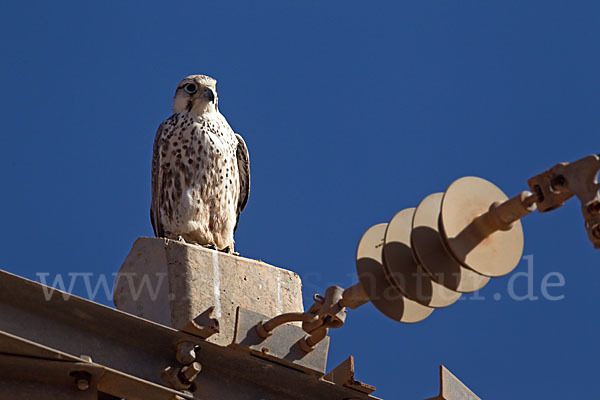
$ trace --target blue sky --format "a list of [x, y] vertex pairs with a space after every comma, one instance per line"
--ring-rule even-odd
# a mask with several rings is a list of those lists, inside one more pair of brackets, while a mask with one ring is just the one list
[[[599, 3], [590, 1], [429, 1], [361, 2], [353, 1], [169, 2], [3, 2], [0, 6], [0, 110], [3, 142], [0, 163], [1, 268], [36, 280], [36, 273], [65, 274], [71, 272], [116, 273], [136, 237], [152, 235], [149, 217], [151, 152], [156, 126], [169, 115], [174, 87], [186, 74], [205, 73], [218, 79], [220, 109], [249, 145], [253, 188], [236, 236], [236, 249], [244, 255], [297, 271], [304, 279], [305, 306], [312, 295], [335, 283], [346, 287], [355, 282], [354, 253], [362, 233], [375, 223], [386, 222], [401, 209], [415, 206], [428, 194], [444, 190], [454, 179], [471, 174], [491, 180], [511, 196], [527, 188], [527, 179], [561, 161], [571, 161], [600, 151], [596, 146], [600, 121]], [[378, 387], [376, 395], [388, 399], [416, 399], [434, 396], [438, 389], [438, 364], [444, 364], [484, 399], [587, 398], [594, 391], [600, 347], [597, 340], [600, 271], [598, 254], [588, 242], [577, 203], [572, 199], [564, 208], [545, 215], [535, 214], [524, 219], [525, 255], [533, 256], [533, 286], [537, 301], [511, 299], [508, 295], [510, 276], [494, 279], [479, 293], [485, 300], [464, 299], [415, 325], [403, 325], [385, 318], [371, 304], [350, 312], [345, 327], [331, 332], [330, 369], [351, 354], [356, 356], [357, 378]], [[550, 272], [561, 272], [566, 285], [549, 290], [564, 299], [550, 302], [541, 295], [541, 281]], [[515, 293], [527, 291], [525, 279], [515, 279]], [[512, 274], [528, 270], [523, 260]], [[85, 293], [80, 283], [74, 292]]]

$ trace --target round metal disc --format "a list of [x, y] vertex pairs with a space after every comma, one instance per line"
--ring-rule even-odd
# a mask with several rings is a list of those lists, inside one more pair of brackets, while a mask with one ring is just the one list
[[447, 288], [432, 280], [423, 267], [415, 262], [411, 245], [411, 238], [412, 222], [415, 208], [410, 208], [401, 211], [395, 215], [388, 225], [385, 236], [385, 243], [383, 249], [383, 263], [388, 280], [394, 283], [399, 290], [407, 297], [423, 305], [436, 308], [445, 307], [455, 302], [461, 294]]
[[443, 196], [439, 225], [448, 248], [457, 259], [465, 266], [483, 275], [494, 277], [505, 275], [514, 269], [520, 260], [523, 248], [523, 234], [520, 221], [516, 221], [509, 231], [498, 231], [488, 234], [490, 229], [483, 219], [477, 218], [488, 211], [493, 202], [505, 202], [507, 197], [501, 190], [489, 181], [475, 177], [464, 177], [451, 184]]
[[425, 198], [418, 206], [414, 214], [411, 237], [413, 250], [413, 254], [435, 281], [449, 289], [460, 292], [472, 292], [478, 290], [487, 284], [490, 278], [463, 266], [445, 249], [438, 227], [438, 222], [444, 193], [434, 193]]
[[433, 308], [427, 307], [405, 297], [387, 280], [382, 263], [382, 251], [387, 224], [380, 224], [372, 227], [364, 234], [360, 241], [357, 249], [356, 264], [359, 279], [363, 288], [376, 308], [388, 317], [397, 321], [408, 323], [418, 322], [426, 318], [433, 312]]

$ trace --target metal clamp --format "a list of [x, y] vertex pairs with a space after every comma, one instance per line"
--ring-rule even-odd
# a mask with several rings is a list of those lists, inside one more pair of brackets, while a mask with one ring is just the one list
[[304, 338], [299, 341], [299, 345], [305, 352], [309, 352], [313, 350], [319, 342], [323, 340], [327, 335], [329, 328], [338, 328], [344, 325], [347, 312], [346, 307], [355, 308], [369, 301], [359, 284], [358, 284], [346, 290], [338, 286], [332, 286], [327, 289], [324, 297], [317, 294], [313, 297], [314, 303], [308, 310], [303, 313], [288, 313], [279, 315], [267, 321], [263, 321], [255, 326], [258, 335], [263, 338], [269, 337], [275, 328], [289, 322], [302, 322], [302, 328], [307, 334]]
[[539, 212], [545, 212], [553, 210], [563, 205], [565, 201], [575, 195], [580, 200], [588, 236], [595, 248], [600, 248], [600, 196], [598, 192], [600, 185], [597, 180], [597, 176], [600, 169], [600, 155], [591, 155], [571, 163], [560, 163], [543, 173], [532, 178], [527, 182], [537, 197], [536, 201]]
[[202, 369], [202, 365], [196, 361], [197, 353], [200, 349], [200, 347], [192, 342], [185, 341], [181, 341], [176, 344], [176, 360], [184, 366], [180, 367], [166, 367], [161, 374], [163, 378], [173, 389], [180, 390], [188, 390], [195, 391], [195, 386], [194, 381]]

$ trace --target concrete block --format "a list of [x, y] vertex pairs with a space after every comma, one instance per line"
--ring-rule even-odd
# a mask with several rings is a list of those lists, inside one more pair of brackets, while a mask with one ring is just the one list
[[[113, 300], [118, 309], [161, 324], [207, 337], [208, 341], [221, 345], [230, 345], [233, 340], [237, 306], [271, 317], [286, 312], [303, 312], [301, 282], [299, 276], [294, 272], [269, 265], [263, 262], [231, 255], [194, 245], [161, 238], [138, 238], [117, 275]], [[210, 326], [214, 325], [214, 319], [218, 320], [219, 332], [211, 335]]]

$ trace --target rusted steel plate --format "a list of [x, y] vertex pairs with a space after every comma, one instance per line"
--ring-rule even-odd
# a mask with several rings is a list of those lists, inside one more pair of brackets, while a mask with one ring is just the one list
[[238, 306], [236, 328], [233, 347], [246, 348], [256, 355], [275, 362], [284, 364], [310, 374], [321, 376], [325, 373], [329, 343], [328, 336], [316, 345], [313, 351], [306, 353], [300, 348], [298, 341], [307, 335], [299, 326], [285, 324], [276, 328], [268, 338], [261, 338], [256, 331], [256, 325], [260, 322], [270, 318]]
[[482, 399], [475, 394], [463, 383], [446, 368], [442, 365], [440, 368], [440, 394], [436, 397], [426, 400], [480, 400]]
[[351, 388], [360, 392], [369, 394], [376, 390], [374, 386], [358, 381], [354, 379], [355, 372], [354, 365], [354, 357], [350, 356], [344, 361], [325, 376], [324, 379]]

